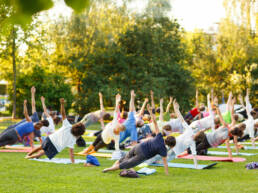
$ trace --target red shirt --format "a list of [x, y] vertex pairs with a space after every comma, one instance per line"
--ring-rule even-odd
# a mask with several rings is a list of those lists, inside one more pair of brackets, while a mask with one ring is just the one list
[[192, 108], [194, 109], [190, 110], [190, 114], [194, 117], [200, 113], [198, 109], [199, 108]]

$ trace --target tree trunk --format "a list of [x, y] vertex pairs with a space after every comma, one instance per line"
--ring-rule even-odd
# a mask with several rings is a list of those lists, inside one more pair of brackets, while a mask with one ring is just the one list
[[13, 103], [12, 118], [15, 119], [16, 117], [16, 62], [15, 58], [16, 42], [15, 44], [16, 32], [14, 26], [13, 28], [12, 40], [13, 38], [12, 47], [12, 53], [13, 69]]

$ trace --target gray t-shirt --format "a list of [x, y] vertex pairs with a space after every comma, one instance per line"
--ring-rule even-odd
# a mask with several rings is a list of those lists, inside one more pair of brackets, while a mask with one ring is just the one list
[[94, 111], [96, 112], [89, 113], [85, 115], [81, 121], [85, 126], [85, 128], [86, 128], [93, 124], [97, 122], [101, 119], [102, 114], [101, 111]]
[[212, 133], [207, 133], [206, 136], [209, 143], [212, 147], [216, 147], [221, 144], [225, 142], [224, 141], [228, 138], [228, 128], [224, 127], [222, 127], [218, 129], [211, 132]]

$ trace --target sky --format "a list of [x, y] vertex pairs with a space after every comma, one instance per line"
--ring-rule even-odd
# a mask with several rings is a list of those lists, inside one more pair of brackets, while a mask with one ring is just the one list
[[[211, 27], [216, 28], [218, 23], [221, 18], [225, 17], [225, 11], [223, 7], [223, 0], [171, 0], [172, 9], [168, 16], [171, 17], [176, 18], [183, 28], [187, 31], [192, 31], [196, 28], [202, 29], [208, 31]], [[61, 14], [61, 15], [68, 16], [72, 13], [72, 9], [66, 6], [63, 0], [55, 0], [55, 6], [49, 11], [49, 15], [54, 18]], [[139, 13], [146, 5], [146, 0], [139, 0], [129, 5], [130, 9], [134, 10]]]

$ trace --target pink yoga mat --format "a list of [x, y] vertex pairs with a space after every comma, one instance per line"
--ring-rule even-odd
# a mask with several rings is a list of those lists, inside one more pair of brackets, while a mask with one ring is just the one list
[[27, 153], [31, 151], [31, 149], [17, 150], [15, 150], [11, 149], [13, 150], [7, 149], [0, 149], [0, 152], [26, 152]]
[[[223, 157], [209, 156], [201, 156], [200, 155], [196, 156], [197, 158], [197, 160], [202, 160], [217, 161], [235, 162], [243, 162], [247, 160], [245, 158], [235, 157], [234, 157], [231, 159], [227, 157]], [[188, 155], [184, 156], [180, 157], [180, 158], [185, 159], [193, 159], [193, 155]]]

